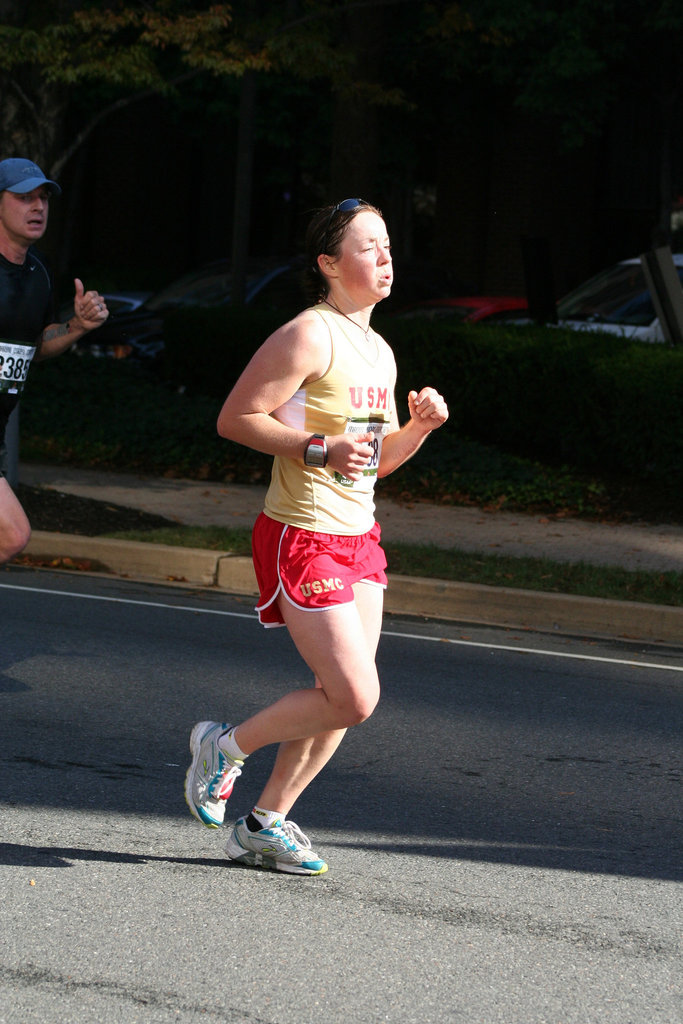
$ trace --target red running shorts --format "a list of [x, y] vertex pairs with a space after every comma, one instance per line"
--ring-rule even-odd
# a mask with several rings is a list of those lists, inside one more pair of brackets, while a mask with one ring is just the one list
[[366, 535], [350, 536], [319, 533], [293, 527], [276, 521], [261, 512], [256, 521], [252, 535], [252, 554], [260, 595], [256, 608], [261, 624], [267, 627], [285, 625], [276, 599], [280, 591], [295, 607], [309, 611], [322, 611], [354, 600], [353, 584], [363, 581], [384, 588], [387, 584], [385, 554], [379, 543], [381, 531], [378, 522]]

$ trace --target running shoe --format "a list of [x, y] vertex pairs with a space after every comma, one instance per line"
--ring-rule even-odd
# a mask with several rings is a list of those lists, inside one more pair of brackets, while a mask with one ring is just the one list
[[223, 751], [218, 748], [217, 741], [230, 728], [229, 724], [207, 721], [195, 724], [190, 737], [190, 750], [193, 756], [192, 762], [186, 774], [185, 785], [185, 799], [192, 814], [203, 824], [209, 827], [219, 827], [223, 824], [227, 800], [231, 794], [234, 782], [241, 773], [243, 762], [229, 758]]
[[236, 823], [225, 847], [225, 851], [229, 859], [243, 864], [282, 872], [305, 875], [320, 875], [328, 870], [327, 864], [314, 853], [308, 838], [294, 822], [279, 819], [269, 827], [253, 833], [247, 827], [245, 818], [241, 818]]

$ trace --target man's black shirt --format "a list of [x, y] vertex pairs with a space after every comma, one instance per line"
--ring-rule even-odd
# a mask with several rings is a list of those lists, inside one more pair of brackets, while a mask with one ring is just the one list
[[54, 320], [52, 279], [43, 258], [31, 247], [24, 263], [20, 265], [12, 263], [0, 255], [0, 343], [15, 343], [23, 348], [18, 348], [19, 358], [10, 354], [0, 355], [0, 443], [2, 442], [8, 417], [18, 401], [26, 369], [22, 355], [24, 346], [38, 346], [43, 329]]

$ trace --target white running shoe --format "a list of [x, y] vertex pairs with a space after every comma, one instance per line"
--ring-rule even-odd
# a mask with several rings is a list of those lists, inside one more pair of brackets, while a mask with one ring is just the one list
[[279, 819], [269, 827], [253, 833], [247, 828], [245, 817], [236, 822], [225, 847], [225, 851], [229, 859], [247, 865], [289, 873], [308, 875], [320, 875], [328, 870], [327, 864], [314, 853], [309, 840], [294, 822]]
[[190, 737], [190, 750], [193, 756], [192, 762], [186, 774], [185, 785], [185, 799], [192, 814], [203, 824], [209, 827], [219, 827], [223, 824], [227, 799], [231, 794], [234, 782], [241, 773], [243, 762], [231, 759], [218, 747], [217, 742], [221, 735], [230, 729], [230, 724], [205, 721], [195, 724]]

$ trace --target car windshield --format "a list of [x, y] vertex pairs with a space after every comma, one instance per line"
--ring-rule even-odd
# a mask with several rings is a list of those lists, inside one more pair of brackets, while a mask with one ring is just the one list
[[[563, 320], [573, 320], [598, 322], [603, 321], [611, 323], [636, 326], [648, 326], [657, 316], [640, 262], [617, 265], [597, 275], [562, 299], [557, 305], [558, 319]], [[677, 267], [679, 277], [683, 282], [683, 267]]]
[[153, 311], [165, 310], [180, 305], [197, 305], [202, 306], [218, 304], [225, 301], [230, 292], [231, 275], [225, 264], [195, 271], [186, 275], [156, 294], [145, 304], [147, 309]]

